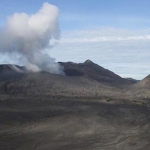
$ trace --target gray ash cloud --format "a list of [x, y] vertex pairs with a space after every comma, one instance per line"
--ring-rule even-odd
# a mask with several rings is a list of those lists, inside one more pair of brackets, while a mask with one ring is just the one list
[[49, 54], [50, 49], [59, 41], [60, 36], [59, 23], [58, 21], [59, 11], [57, 7], [46, 2], [47, 3], [44, 3], [42, 7], [37, 13], [30, 15], [29, 15], [25, 13], [14, 13], [12, 16], [8, 17], [6, 25], [3, 29], [0, 30], [0, 53], [3, 54], [7, 54], [11, 60], [11, 56], [14, 56], [15, 54], [19, 56], [19, 61], [23, 64], [24, 64], [28, 71], [37, 72], [41, 70], [47, 71], [51, 73], [57, 74], [61, 74], [63, 73], [62, 69], [59, 64], [55, 62], [55, 58], [52, 58]]

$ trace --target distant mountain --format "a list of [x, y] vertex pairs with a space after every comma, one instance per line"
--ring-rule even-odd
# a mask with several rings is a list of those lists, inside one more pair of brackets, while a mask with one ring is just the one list
[[89, 60], [87, 60], [83, 63], [79, 63], [79, 64], [71, 62], [65, 62], [67, 63], [60, 62], [60, 64], [64, 67], [64, 71], [67, 76], [78, 76], [83, 75], [94, 78], [98, 80], [99, 79], [103, 79], [105, 78], [107, 80], [112, 79], [120, 79], [122, 78], [118, 75], [117, 75], [111, 71], [108, 70], [96, 64]]
[[98, 65], [94, 63], [90, 60], [86, 60], [84, 63], [80, 63], [66, 62], [58, 62], [64, 67], [64, 71], [67, 76], [84, 76], [90, 78], [99, 82], [100, 82], [113, 86], [118, 87], [127, 86], [129, 85], [138, 82], [135, 80], [130, 80], [122, 78], [118, 75], [113, 72]]
[[141, 80], [137, 80], [132, 78], [123, 78], [131, 81], [136, 81], [137, 82]]
[[96, 64], [89, 60], [87, 60], [83, 63], [63, 62], [59, 62], [60, 65], [63, 66], [65, 75], [59, 75], [53, 74], [46, 72], [43, 71], [34, 73], [27, 72], [27, 70], [22, 66], [7, 64], [0, 65], [0, 93], [2, 94], [17, 95], [15, 94], [24, 95], [39, 95], [37, 94], [47, 95], [80, 96], [106, 96], [110, 95], [114, 96], [119, 95], [124, 92], [121, 91], [127, 88], [127, 87], [132, 85], [138, 82], [134, 80], [130, 80], [122, 78], [118, 75]]
[[11, 64], [1, 64], [0, 67], [0, 82], [4, 81], [3, 82], [6, 80], [9, 81], [13, 79], [18, 79], [26, 73], [27, 73], [27, 69], [26, 71], [25, 67], [17, 65]]
[[3, 64], [1, 65], [0, 66], [0, 73], [4, 74], [13, 73], [24, 73], [26, 71], [25, 67], [11, 64]]

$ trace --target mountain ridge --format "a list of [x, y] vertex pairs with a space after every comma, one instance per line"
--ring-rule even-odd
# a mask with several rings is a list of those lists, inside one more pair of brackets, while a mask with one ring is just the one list
[[124, 94], [124, 91], [129, 87], [138, 82], [134, 80], [130, 80], [122, 78], [118, 75], [113, 72], [98, 65], [89, 60], [87, 60], [83, 63], [63, 62], [59, 62], [59, 63], [64, 69], [65, 75], [52, 74], [48, 72], [43, 71], [37, 72], [27, 72], [25, 68], [26, 67], [15, 65], [6, 64], [4, 65], [0, 65], [0, 92], [4, 94], [8, 94], [15, 95], [13, 94], [34, 95], [40, 94], [55, 95], [62, 95], [67, 96], [65, 95], [76, 96], [76, 95], [81, 96], [106, 96], [110, 95], [115, 96]]
[[[23, 67], [11, 65], [4, 65], [0, 66], [0, 121], [0, 141], [1, 149], [13, 150], [34, 150], [32, 149], [47, 150], [53, 149], [62, 150], [75, 150], [84, 149], [97, 150], [101, 149], [110, 150], [119, 150], [140, 149], [149, 150], [150, 132], [150, 97], [145, 93], [150, 91], [150, 87], [144, 88], [149, 82], [149, 77], [142, 81], [129, 81], [129, 79], [123, 79], [110, 71], [88, 60], [86, 62], [77, 64], [72, 62], [59, 64], [64, 65], [64, 71], [71, 69], [66, 73], [71, 73], [67, 75], [52, 74], [44, 71], [36, 72], [26, 72]], [[134, 88], [142, 82], [143, 87]]]

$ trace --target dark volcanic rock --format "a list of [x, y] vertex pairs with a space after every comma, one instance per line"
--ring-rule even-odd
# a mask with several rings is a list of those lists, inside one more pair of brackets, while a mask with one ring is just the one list
[[[98, 65], [89, 60], [87, 60], [83, 63], [77, 63], [79, 64], [70, 62], [63, 63], [65, 62], [60, 62], [60, 64], [64, 67], [64, 71], [66, 74], [66, 75], [70, 76], [70, 74], [68, 74], [69, 70], [70, 71], [72, 72], [71, 76], [82, 75], [83, 75], [97, 79], [99, 78], [104, 79], [104, 78], [107, 79], [120, 79], [122, 78], [118, 75]], [[76, 73], [77, 71], [78, 73], [78, 74]]]
[[80, 63], [66, 62], [58, 62], [64, 67], [64, 71], [67, 76], [84, 76], [97, 81], [100, 82], [102, 82], [109, 85], [118, 87], [121, 86], [127, 86], [137, 82], [136, 80], [130, 80], [122, 78], [118, 75], [113, 72], [98, 65], [94, 63], [90, 60], [86, 60], [84, 63]]
[[63, 96], [70, 95], [87, 96], [110, 95], [119, 95], [122, 89], [125, 89], [126, 87], [131, 85], [137, 81], [132, 81], [125, 79], [122, 78], [116, 74], [96, 64], [89, 60], [88, 60], [83, 63], [78, 63], [80, 64], [69, 62], [65, 63], [60, 61], [60, 65], [62, 65], [64, 69], [66, 76], [61, 75], [57, 75], [42, 71], [40, 72], [31, 73], [26, 71], [24, 67], [19, 66], [15, 65], [0, 65], [0, 92], [9, 94], [14, 95], [12, 94], [30, 95], [39, 94], [58, 95], [65, 95]]
[[6, 80], [10, 82], [13, 78], [14, 79], [18, 80], [23, 74], [27, 72], [28, 71], [24, 68], [26, 67], [10, 64], [3, 64], [1, 65], [0, 66], [0, 81], [6, 81]]
[[22, 73], [26, 71], [25, 67], [11, 64], [3, 64], [1, 65], [0, 66], [0, 73], [3, 74], [16, 73]]

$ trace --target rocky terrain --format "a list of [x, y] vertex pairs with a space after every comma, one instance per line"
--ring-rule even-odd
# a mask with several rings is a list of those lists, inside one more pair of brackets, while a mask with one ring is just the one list
[[45, 72], [29, 73], [24, 67], [8, 64], [0, 65], [0, 150], [149, 150], [150, 148], [150, 96], [149, 92], [150, 86], [150, 80], [149, 76], [140, 81], [128, 79], [125, 79], [110, 71], [96, 64], [89, 60], [88, 60], [83, 63], [59, 62], [59, 63], [64, 69], [65, 75], [56, 75]]

